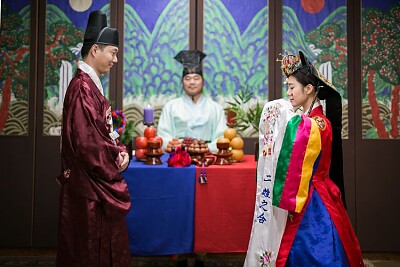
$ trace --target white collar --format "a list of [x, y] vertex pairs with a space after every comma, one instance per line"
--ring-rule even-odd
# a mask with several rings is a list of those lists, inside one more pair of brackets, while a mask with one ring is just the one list
[[193, 102], [191, 95], [190, 97], [185, 91], [182, 95], [183, 99], [189, 103], [193, 104], [194, 105], [199, 105], [200, 103], [204, 101], [205, 96], [202, 94], [204, 93], [200, 93], [200, 96], [198, 100], [196, 101], [198, 102]]
[[[321, 105], [320, 101], [318, 100], [317, 99], [314, 103], [314, 106], [313, 104], [312, 110], [316, 108]], [[304, 114], [308, 114], [309, 110], [309, 109], [303, 113]]]
[[89, 75], [89, 76], [93, 81], [98, 88], [102, 95], [104, 95], [104, 91], [100, 79], [94, 70], [90, 65], [83, 61], [79, 61], [78, 64], [78, 68], [82, 70], [84, 72]]

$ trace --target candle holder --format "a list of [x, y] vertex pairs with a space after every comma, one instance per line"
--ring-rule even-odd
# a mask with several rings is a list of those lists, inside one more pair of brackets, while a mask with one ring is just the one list
[[225, 142], [221, 143], [217, 143], [217, 148], [219, 149], [217, 153], [213, 153], [213, 155], [217, 157], [217, 158], [213, 164], [216, 165], [230, 165], [231, 163], [230, 158], [232, 155], [233, 154], [229, 152], [229, 148], [230, 144], [228, 142]]
[[154, 122], [147, 122], [143, 121], [144, 122], [142, 123], [148, 127], [155, 125], [154, 124]]
[[147, 157], [145, 164], [150, 165], [158, 165], [162, 164], [162, 162], [160, 158], [164, 153], [160, 150], [161, 145], [159, 142], [153, 141], [148, 141], [147, 146], [148, 151], [144, 153]]

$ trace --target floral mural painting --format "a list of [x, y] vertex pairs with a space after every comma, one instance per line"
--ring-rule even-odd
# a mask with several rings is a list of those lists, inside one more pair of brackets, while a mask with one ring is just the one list
[[[400, 59], [398, 55], [400, 33], [398, 29], [400, 21], [400, 5], [397, 0], [383, 1], [364, 0], [362, 11], [362, 42], [361, 46], [362, 94], [361, 104], [362, 108], [362, 138], [367, 139], [399, 139], [399, 123]], [[346, 1], [297, 1], [283, 0], [283, 50], [294, 51], [303, 50], [309, 59], [319, 63], [320, 70], [331, 80], [343, 97], [343, 125], [342, 138], [348, 138], [348, 90], [354, 90], [348, 87], [347, 64], [347, 41], [346, 22], [347, 18]], [[287, 90], [284, 86], [283, 96]]]
[[[80, 56], [80, 49], [88, 15], [92, 10], [99, 9], [109, 12], [108, 0], [92, 2], [91, 0], [71, 1], [48, 0], [46, 8], [46, 31], [44, 47], [45, 53], [45, 69], [44, 80], [45, 86], [44, 90], [43, 135], [59, 135], [61, 124], [61, 115], [63, 98], [70, 79], [76, 68], [76, 63]], [[0, 86], [1, 99], [0, 106], [0, 135], [28, 135], [28, 104], [29, 90], [28, 86], [29, 72], [30, 0], [16, 1], [2, 0], [2, 33], [0, 37]], [[101, 79], [107, 88], [108, 76]]]
[[399, 41], [400, 37], [399, 24], [400, 26], [400, 3], [397, 1], [386, 1], [382, 4], [375, 1], [363, 1], [362, 24], [362, 47], [361, 51], [362, 55], [362, 130], [364, 139], [399, 139], [399, 109], [400, 79], [400, 59], [399, 55], [400, 47]]
[[11, 5], [11, 10], [8, 1], [3, 0], [2, 11], [2, 20], [0, 42], [0, 91], [1, 95], [0, 102], [0, 135], [28, 135], [28, 96], [29, 61], [30, 49], [29, 43], [30, 15], [30, 8], [27, 1], [19, 1], [24, 3], [23, 7]]
[[[75, 1], [69, 1], [47, 0], [46, 13], [45, 60], [46, 67], [45, 73], [43, 132], [44, 135], [59, 135], [61, 128], [61, 119], [64, 96], [68, 86], [69, 82], [72, 78], [76, 70], [77, 62], [81, 59], [80, 52], [82, 45], [84, 31], [86, 27], [87, 19], [91, 11], [99, 9], [109, 14], [109, 7], [108, 0], [94, 1], [89, 0]], [[106, 94], [108, 93], [108, 74], [101, 78]]]
[[[190, 6], [191, 1], [171, 0], [148, 1], [126, 0], [124, 18], [124, 71], [123, 94], [123, 107], [128, 120], [134, 120], [139, 133], [142, 125], [143, 107], [149, 105], [154, 106], [156, 123], [163, 107], [168, 100], [181, 94], [181, 66], [173, 58], [180, 50], [189, 48]], [[223, 106], [243, 87], [251, 88], [254, 97], [248, 104], [250, 108], [258, 103], [263, 104], [268, 94], [268, 0], [254, 0], [250, 6], [243, 1], [204, 0], [203, 50], [208, 55], [204, 62], [205, 92]], [[400, 19], [400, 5], [397, 0], [380, 1], [364, 0], [362, 8], [362, 111], [362, 133], [364, 139], [400, 139], [399, 127], [400, 59], [398, 55], [400, 34], [398, 27]], [[348, 89], [347, 66], [347, 0], [307, 0], [299, 1], [283, 0], [283, 50], [294, 52], [302, 50], [310, 60], [318, 62], [320, 69], [335, 85], [343, 98], [343, 138], [348, 136], [347, 121]], [[92, 10], [100, 9], [109, 14], [109, 0], [94, 0], [70, 1], [47, 0], [46, 11], [46, 31], [45, 48], [44, 100], [43, 135], [59, 135], [63, 97], [69, 81], [76, 69], [76, 63], [80, 56], [80, 48], [86, 21], [87, 16]], [[29, 65], [30, 0], [17, 1], [2, 0], [2, 32], [0, 39], [0, 135], [28, 135]], [[102, 80], [104, 87], [108, 93], [108, 74]], [[252, 136], [251, 128], [244, 136]], [[287, 88], [283, 87], [283, 96]]]
[[[283, 49], [295, 54], [300, 50], [304, 52], [309, 59], [318, 65], [319, 70], [333, 83], [342, 96], [343, 111], [342, 124], [343, 124], [342, 137], [347, 139], [348, 135], [348, 99], [347, 94], [348, 90], [347, 67], [347, 15], [346, 0], [331, 1], [313, 0], [295, 1], [283, 0]], [[283, 86], [282, 95], [286, 98], [286, 86]]]

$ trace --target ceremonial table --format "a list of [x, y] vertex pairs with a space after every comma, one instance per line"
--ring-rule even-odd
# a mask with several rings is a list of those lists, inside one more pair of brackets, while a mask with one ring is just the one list
[[161, 255], [187, 253], [193, 252], [194, 211], [195, 169], [193, 165], [182, 168], [173, 168], [166, 166], [167, 156], [166, 154], [161, 158], [163, 165], [147, 165], [142, 162], [132, 159], [129, 166], [123, 175], [128, 185], [132, 203], [131, 209], [126, 218], [130, 243], [130, 250], [132, 255]]
[[[233, 252], [246, 252], [251, 232], [254, 211], [256, 188], [256, 162], [253, 155], [245, 155], [244, 160], [240, 162], [222, 166], [214, 165], [205, 168], [207, 175], [207, 184], [196, 183], [195, 210], [195, 239], [194, 252], [222, 253]], [[195, 177], [199, 176], [201, 169], [197, 168]]]
[[163, 165], [148, 165], [133, 159], [123, 175], [127, 182], [131, 196], [132, 206], [127, 216], [131, 255], [159, 255], [178, 254], [198, 252], [218, 253], [237, 252], [246, 252], [253, 220], [256, 186], [256, 163], [253, 156], [246, 155], [243, 162], [222, 166], [212, 165], [203, 169], [207, 172], [207, 184], [200, 184], [198, 180], [201, 169], [193, 165], [181, 168], [167, 167], [167, 153], [161, 157]]

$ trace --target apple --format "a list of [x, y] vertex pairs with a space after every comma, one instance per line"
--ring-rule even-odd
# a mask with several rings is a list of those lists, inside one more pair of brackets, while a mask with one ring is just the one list
[[144, 131], [144, 136], [149, 139], [155, 137], [156, 135], [156, 128], [154, 127], [148, 126], [150, 127], [146, 127]]
[[139, 136], [137, 137], [136, 137], [135, 141], [136, 149], [146, 149], [147, 147], [148, 138], [147, 138], [143, 136]]
[[141, 148], [137, 149], [135, 151], [135, 156], [137, 160], [142, 160], [147, 158], [147, 155], [146, 157], [145, 152], [147, 152], [147, 149]]
[[161, 147], [163, 145], [163, 141], [162, 137], [158, 136], [156, 136], [151, 138], [150, 138], [147, 140], [152, 141], [159, 142]]

